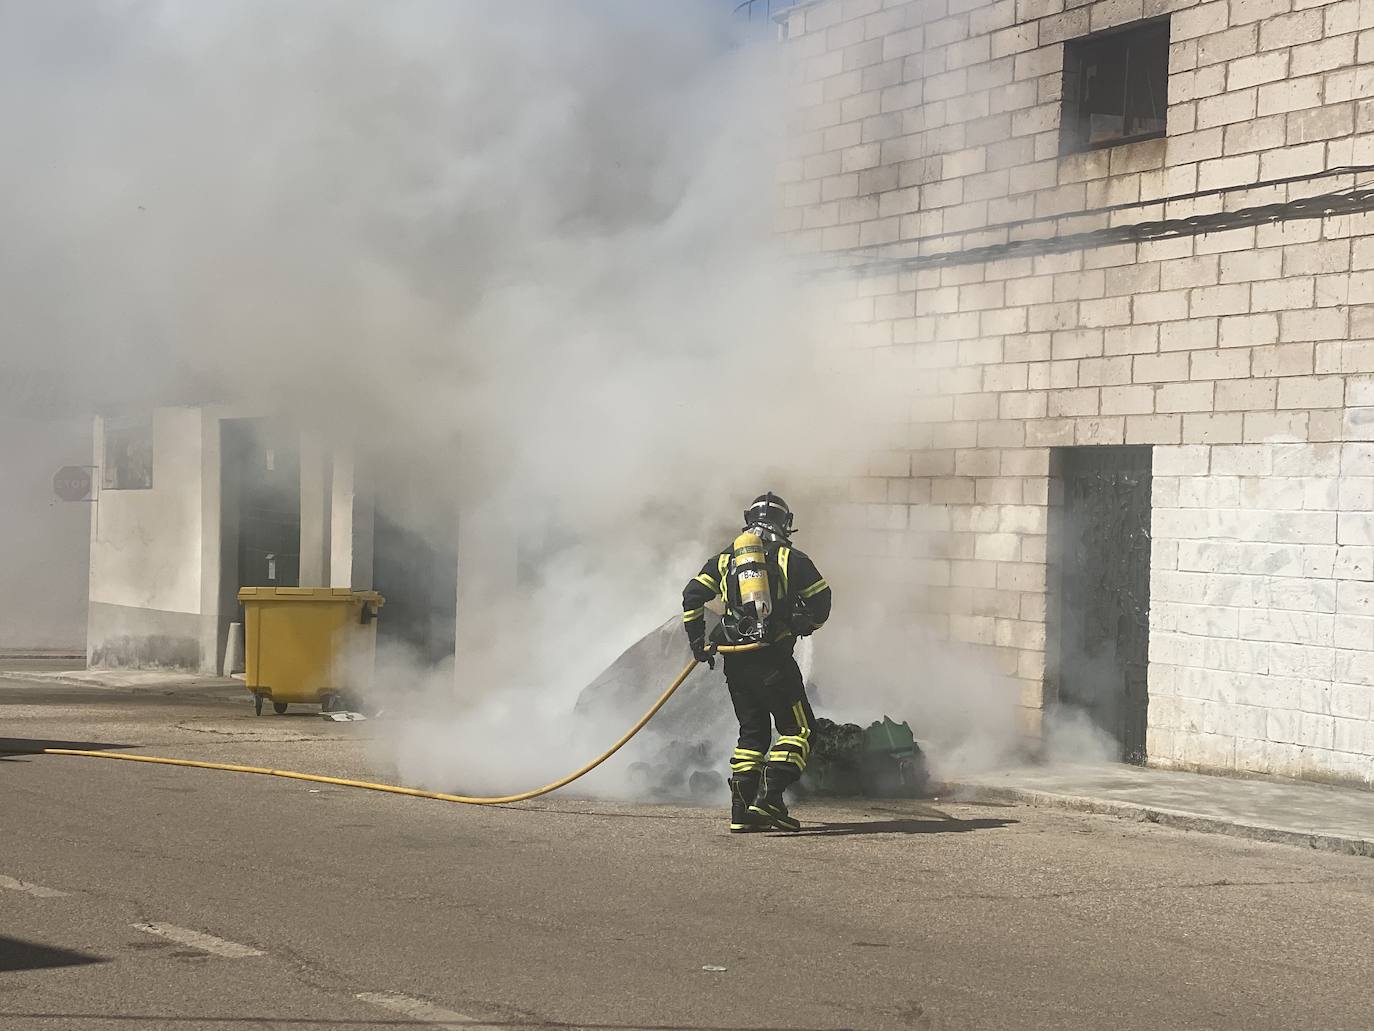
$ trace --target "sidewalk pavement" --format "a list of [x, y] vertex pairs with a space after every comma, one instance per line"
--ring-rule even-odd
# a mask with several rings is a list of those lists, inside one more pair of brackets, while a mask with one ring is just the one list
[[0, 670], [0, 679], [37, 683], [114, 689], [132, 692], [164, 692], [176, 690], [190, 690], [213, 694], [231, 690], [240, 695], [246, 690], [240, 679], [207, 676], [186, 671], [135, 669], [52, 669], [52, 662], [43, 663], [44, 668], [21, 668]]
[[1243, 778], [1153, 769], [1123, 764], [1098, 765], [1050, 764], [970, 777], [948, 787], [954, 796], [968, 801], [1015, 802], [1130, 818], [1185, 829], [1300, 845], [1320, 850], [1374, 857], [1374, 791], [1275, 779]]

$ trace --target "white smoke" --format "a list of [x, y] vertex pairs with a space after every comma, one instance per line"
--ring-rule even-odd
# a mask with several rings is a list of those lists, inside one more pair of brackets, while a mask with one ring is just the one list
[[[377, 465], [422, 468], [431, 477], [433, 511], [412, 513], [418, 527], [461, 510], [469, 525], [502, 523], [558, 537], [531, 581], [492, 584], [481, 610], [464, 613], [477, 650], [464, 655], [461, 683], [391, 658], [379, 676], [395, 704], [429, 715], [404, 722], [395, 756], [406, 776], [447, 788], [497, 789], [562, 771], [592, 743], [568, 738], [566, 716], [578, 691], [632, 641], [675, 610], [681, 585], [728, 536], [744, 502], [763, 489], [779, 490], [804, 511], [836, 497], [891, 435], [875, 433], [869, 395], [815, 359], [834, 307], [817, 281], [800, 276], [771, 234], [775, 170], [788, 128], [787, 73], [772, 42], [740, 43], [726, 5], [416, 0], [242, 0], [193, 4], [136, 0], [40, 4], [0, 1], [0, 120], [8, 151], [0, 176], [10, 215], [0, 266], [10, 396], [60, 382], [71, 407], [245, 399], [356, 444]], [[864, 569], [885, 559], [843, 551], [845, 534], [818, 532], [810, 546], [838, 591], [836, 618], [816, 648], [833, 704], [856, 714], [945, 721], [1000, 736], [1015, 701], [935, 646], [913, 645], [904, 611], [881, 618], [882, 596], [863, 597]]]

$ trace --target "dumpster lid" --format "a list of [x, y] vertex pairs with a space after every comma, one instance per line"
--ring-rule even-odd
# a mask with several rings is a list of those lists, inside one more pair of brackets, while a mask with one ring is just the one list
[[238, 600], [243, 601], [299, 601], [371, 603], [379, 606], [385, 603], [381, 594], [375, 591], [355, 591], [348, 588], [257, 587], [244, 587], [238, 591]]

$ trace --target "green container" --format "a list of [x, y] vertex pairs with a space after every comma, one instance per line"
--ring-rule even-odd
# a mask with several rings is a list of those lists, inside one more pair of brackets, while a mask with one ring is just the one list
[[916, 750], [914, 735], [907, 722], [897, 723], [885, 716], [881, 722], [876, 722], [869, 726], [865, 732], [865, 751], [872, 753], [910, 753]]

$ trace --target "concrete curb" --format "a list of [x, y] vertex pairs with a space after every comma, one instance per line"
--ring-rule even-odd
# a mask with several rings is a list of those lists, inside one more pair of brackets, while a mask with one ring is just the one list
[[33, 674], [37, 671], [20, 671], [0, 670], [0, 680], [23, 681], [40, 684], [60, 684], [70, 686], [83, 686], [97, 688], [105, 688], [103, 685], [45, 673], [37, 676]]
[[33, 684], [81, 687], [99, 691], [138, 693], [170, 693], [198, 691], [208, 693], [215, 691], [231, 691], [246, 693], [245, 685], [241, 681], [217, 678], [210, 679], [190, 677], [157, 682], [135, 683], [112, 683], [91, 679], [66, 676], [39, 671], [20, 671], [0, 670], [0, 680], [27, 682]]
[[1342, 854], [1374, 858], [1374, 839], [1322, 833], [1252, 823], [1132, 802], [1084, 796], [1064, 795], [1034, 790], [973, 784], [952, 784], [947, 786], [954, 797], [970, 802], [1020, 803], [1040, 807], [1057, 808], [1152, 823], [1177, 829], [1225, 835], [1259, 841], [1286, 844]]

